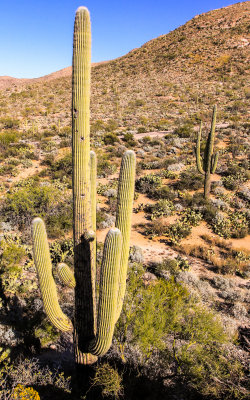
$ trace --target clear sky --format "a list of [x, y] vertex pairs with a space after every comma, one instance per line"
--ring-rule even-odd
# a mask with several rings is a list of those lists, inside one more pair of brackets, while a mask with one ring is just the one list
[[42, 76], [71, 65], [74, 16], [75, 10], [82, 5], [87, 6], [90, 11], [92, 24], [92, 62], [107, 60], [122, 56], [131, 50], [160, 35], [165, 34], [183, 24], [198, 14], [239, 2], [231, 0], [119, 0], [0, 0], [0, 76], [6, 75], [21, 78], [32, 78]]

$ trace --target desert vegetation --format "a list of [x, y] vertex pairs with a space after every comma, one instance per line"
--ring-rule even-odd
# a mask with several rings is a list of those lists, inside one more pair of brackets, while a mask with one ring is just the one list
[[[249, 123], [245, 120], [249, 94], [246, 84], [247, 49], [245, 44], [248, 21], [249, 2], [244, 2], [198, 16], [176, 30], [151, 41], [118, 59], [92, 67], [90, 110], [90, 147], [95, 152], [97, 161], [87, 145], [80, 150], [91, 160], [91, 184], [88, 188], [92, 204], [91, 212], [86, 215], [87, 205], [81, 209], [81, 217], [77, 221], [75, 210], [82, 207], [78, 178], [77, 166], [83, 161], [77, 158], [78, 117], [76, 111], [81, 106], [75, 102], [73, 114], [73, 168], [71, 142], [71, 70], [35, 80], [16, 81], [3, 85], [0, 77], [0, 378], [0, 399], [70, 399], [89, 398], [160, 399], [243, 400], [248, 398], [249, 305], [250, 225]], [[80, 236], [93, 229], [94, 233], [85, 238], [96, 264], [96, 294], [90, 296], [100, 309], [97, 320], [90, 301], [85, 323], [75, 321], [87, 307], [77, 299], [90, 294], [89, 283], [94, 281], [94, 268], [91, 263], [92, 276], [75, 288], [74, 278], [79, 283], [75, 255]], [[105, 303], [105, 290], [113, 285], [112, 293], [116, 293], [117, 285], [105, 271], [105, 263], [112, 268], [119, 263], [120, 234], [117, 229], [121, 231], [126, 245], [123, 282], [126, 294], [115, 295]], [[98, 327], [98, 345], [88, 340], [78, 348], [77, 335], [81, 338], [93, 335], [96, 323]], [[130, 187], [124, 187], [122, 175], [128, 175], [128, 169], [131, 173]], [[134, 180], [128, 162], [134, 164], [134, 152], [137, 160]], [[133, 210], [131, 229], [122, 225]], [[45, 284], [37, 274], [39, 269], [46, 272]], [[130, 194], [130, 205], [124, 203], [124, 194]], [[119, 296], [120, 317], [116, 312], [116, 300]], [[57, 286], [57, 297], [48, 300]], [[71, 320], [76, 330], [73, 338]], [[63, 321], [68, 327], [60, 330]], [[97, 351], [99, 344], [106, 351]], [[96, 221], [90, 220], [96, 211]], [[89, 225], [81, 226], [80, 219]], [[33, 218], [33, 246], [31, 227]]]

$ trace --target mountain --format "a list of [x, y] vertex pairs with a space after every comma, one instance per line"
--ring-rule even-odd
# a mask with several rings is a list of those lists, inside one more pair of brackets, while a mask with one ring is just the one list
[[[103, 63], [92, 64], [92, 120], [103, 119], [116, 119], [120, 125], [133, 129], [142, 124], [161, 129], [183, 121], [197, 121], [200, 117], [205, 118], [210, 113], [213, 103], [218, 104], [220, 122], [239, 121], [246, 110], [246, 100], [250, 97], [246, 84], [249, 61], [249, 20], [250, 2], [243, 2], [196, 16], [185, 24], [171, 32], [150, 41], [120, 58]], [[46, 126], [60, 119], [63, 125], [70, 125], [71, 113], [71, 66], [41, 78], [33, 79], [17, 79], [9, 77], [0, 77], [0, 115], [35, 120], [38, 125]]]

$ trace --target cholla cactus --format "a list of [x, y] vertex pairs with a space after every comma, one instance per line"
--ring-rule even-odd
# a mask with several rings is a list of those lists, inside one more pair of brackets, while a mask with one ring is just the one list
[[200, 152], [200, 143], [201, 139], [202, 123], [200, 125], [200, 129], [198, 133], [197, 139], [196, 152], [196, 156], [197, 168], [199, 172], [205, 175], [204, 186], [204, 197], [208, 199], [211, 185], [211, 173], [213, 174], [216, 170], [218, 159], [218, 152], [216, 152], [214, 156], [213, 151], [215, 132], [216, 116], [217, 108], [215, 104], [213, 111], [213, 114], [211, 128], [207, 141], [205, 150], [204, 154], [203, 167], [202, 166]]
[[32, 223], [33, 251], [45, 310], [51, 322], [62, 331], [74, 330], [75, 355], [77, 364], [90, 364], [95, 362], [97, 358], [107, 352], [111, 344], [115, 323], [119, 317], [125, 292], [134, 191], [135, 169], [135, 154], [132, 150], [126, 151], [122, 159], [118, 188], [116, 221], [115, 228], [110, 229], [105, 239], [100, 281], [98, 309], [96, 307], [95, 281], [96, 277], [96, 157], [94, 152], [90, 151], [90, 128], [89, 124], [90, 88], [90, 54], [91, 40], [89, 11], [84, 7], [79, 7], [76, 13], [74, 32], [74, 41], [72, 77], [72, 126], [73, 206], [74, 263], [74, 275], [67, 265], [63, 263], [58, 265], [59, 275], [62, 281], [75, 289], [75, 314], [73, 323], [62, 311], [58, 302], [55, 283], [52, 274], [52, 268], [44, 222], [39, 218], [35, 218]]

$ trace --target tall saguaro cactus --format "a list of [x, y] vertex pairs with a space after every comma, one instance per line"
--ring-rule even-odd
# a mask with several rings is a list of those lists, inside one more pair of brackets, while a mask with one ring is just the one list
[[58, 272], [61, 280], [70, 287], [75, 288], [75, 314], [72, 322], [62, 311], [59, 305], [53, 275], [45, 226], [41, 218], [35, 218], [32, 223], [33, 251], [45, 311], [53, 325], [62, 331], [74, 331], [75, 356], [77, 364], [91, 364], [95, 362], [98, 356], [105, 354], [111, 345], [114, 328], [121, 311], [125, 291], [129, 249], [132, 210], [134, 193], [135, 167], [135, 153], [130, 150], [125, 152], [122, 159], [118, 188], [116, 220], [115, 228], [109, 230], [105, 240], [101, 269], [98, 308], [96, 306], [96, 199], [96, 154], [90, 150], [90, 76], [91, 64], [90, 59], [91, 39], [89, 11], [84, 7], [80, 7], [76, 12], [74, 34], [72, 78], [72, 126], [73, 214], [74, 256], [74, 274], [66, 264], [62, 263], [58, 265]]
[[217, 108], [215, 104], [213, 111], [212, 121], [211, 126], [210, 132], [208, 136], [204, 153], [203, 166], [202, 165], [200, 153], [200, 145], [201, 139], [202, 123], [201, 123], [197, 138], [196, 153], [196, 161], [198, 170], [201, 174], [205, 175], [204, 184], [204, 197], [208, 199], [209, 195], [211, 186], [211, 176], [215, 171], [217, 166], [218, 158], [218, 151], [214, 155], [213, 152], [215, 134], [216, 116]]

